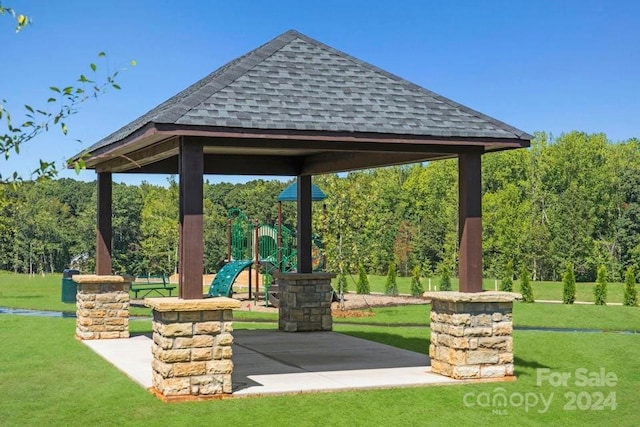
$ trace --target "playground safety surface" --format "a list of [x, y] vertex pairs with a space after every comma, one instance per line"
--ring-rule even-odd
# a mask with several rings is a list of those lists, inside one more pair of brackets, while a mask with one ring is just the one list
[[[234, 334], [233, 357], [234, 366], [233, 379], [233, 396], [247, 396], [376, 388], [388, 388], [460, 383], [464, 382], [431, 373], [430, 363], [427, 355], [333, 332], [289, 333], [271, 330], [235, 330]], [[82, 341], [89, 347], [142, 386], [149, 389], [152, 385], [151, 372], [151, 339], [143, 334], [127, 339], [97, 340]]]

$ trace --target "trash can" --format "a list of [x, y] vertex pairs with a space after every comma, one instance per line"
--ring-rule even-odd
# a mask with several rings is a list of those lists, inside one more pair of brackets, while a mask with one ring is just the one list
[[77, 270], [71, 269], [63, 269], [62, 287], [61, 296], [61, 301], [65, 303], [76, 303], [77, 285], [72, 279], [72, 276], [81, 273]]

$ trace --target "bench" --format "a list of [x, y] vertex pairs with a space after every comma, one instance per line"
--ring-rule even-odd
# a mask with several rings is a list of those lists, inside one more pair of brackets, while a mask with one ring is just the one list
[[134, 294], [134, 298], [137, 299], [140, 292], [143, 298], [154, 292], [161, 296], [166, 296], [162, 291], [168, 291], [169, 296], [172, 296], [172, 292], [176, 289], [177, 286], [170, 283], [166, 274], [162, 274], [160, 275], [155, 275], [139, 276], [135, 278], [134, 282], [132, 282], [130, 289]]

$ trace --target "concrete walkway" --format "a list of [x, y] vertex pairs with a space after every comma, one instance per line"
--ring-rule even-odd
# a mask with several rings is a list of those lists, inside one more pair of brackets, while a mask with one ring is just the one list
[[[462, 382], [431, 373], [427, 355], [385, 345], [333, 332], [297, 333], [287, 333], [271, 330], [239, 330], [234, 332], [233, 360], [235, 366], [233, 376], [233, 396], [243, 396], [374, 388], [386, 388], [460, 383]], [[125, 339], [82, 341], [89, 347], [145, 388], [151, 387], [151, 339], [143, 335]], [[428, 345], [425, 341], [425, 352]]]

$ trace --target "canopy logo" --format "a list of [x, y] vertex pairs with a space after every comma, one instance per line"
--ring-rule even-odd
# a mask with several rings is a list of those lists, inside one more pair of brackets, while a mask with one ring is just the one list
[[[615, 373], [602, 368], [596, 371], [591, 371], [585, 368], [577, 368], [574, 372], [553, 371], [548, 368], [538, 368], [536, 372], [536, 387], [542, 387], [563, 388], [568, 390], [556, 396], [555, 392], [546, 393], [538, 391], [530, 391], [524, 392], [516, 391], [509, 393], [502, 387], [497, 387], [491, 392], [468, 392], [463, 397], [463, 403], [465, 407], [471, 408], [475, 407], [491, 409], [493, 415], [508, 415], [509, 408], [522, 408], [527, 413], [534, 411], [541, 414], [547, 413], [557, 396], [563, 405], [562, 409], [566, 411], [573, 411], [578, 410], [585, 411], [589, 410], [594, 411], [615, 410], [617, 406], [616, 391], [605, 391], [601, 389], [615, 387], [619, 380]], [[578, 392], [569, 388], [581, 388]]]

